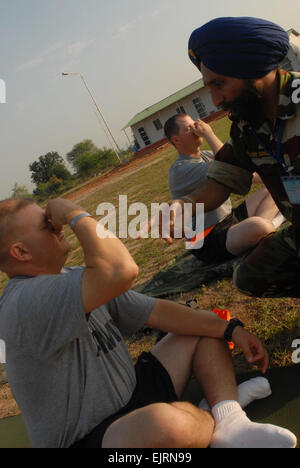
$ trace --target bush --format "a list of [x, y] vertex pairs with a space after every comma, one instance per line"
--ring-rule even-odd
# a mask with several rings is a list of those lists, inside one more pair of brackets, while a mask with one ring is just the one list
[[72, 178], [67, 181], [64, 181], [53, 174], [50, 179], [47, 183], [40, 183], [34, 191], [34, 195], [38, 200], [42, 201], [48, 198], [57, 196], [61, 193], [73, 187], [76, 181]]

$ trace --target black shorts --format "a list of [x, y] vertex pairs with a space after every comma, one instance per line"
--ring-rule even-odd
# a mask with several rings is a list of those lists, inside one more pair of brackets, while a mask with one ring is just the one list
[[178, 400], [171, 378], [166, 370], [157, 358], [150, 353], [143, 352], [139, 358], [135, 366], [136, 378], [136, 386], [132, 396], [128, 404], [118, 412], [110, 416], [101, 423], [90, 433], [81, 440], [72, 445], [70, 448], [101, 448], [104, 435], [109, 426], [115, 421], [127, 414], [137, 409], [156, 403], [170, 403]]
[[235, 255], [231, 254], [226, 248], [226, 243], [228, 231], [232, 226], [237, 224], [249, 217], [246, 202], [242, 202], [237, 208], [233, 209], [231, 214], [215, 226], [215, 227], [205, 239], [203, 247], [200, 249], [191, 250], [191, 253], [200, 260], [206, 263], [218, 263], [235, 258]]

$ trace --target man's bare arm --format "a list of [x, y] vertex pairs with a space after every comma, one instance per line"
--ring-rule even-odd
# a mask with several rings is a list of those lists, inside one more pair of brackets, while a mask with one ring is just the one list
[[[149, 327], [172, 333], [179, 335], [218, 338], [222, 339], [229, 322], [221, 319], [215, 314], [211, 312], [203, 310], [195, 310], [170, 301], [157, 299], [153, 310], [146, 324]], [[267, 352], [259, 339], [241, 327], [239, 326], [235, 328], [232, 337], [234, 343], [243, 351], [248, 362], [258, 364], [264, 374], [269, 364], [269, 358]]]
[[[185, 197], [182, 198], [183, 201], [188, 202], [189, 200], [195, 203], [204, 203], [204, 211], [206, 212], [211, 211], [216, 209], [224, 203], [229, 197], [231, 192], [229, 188], [217, 182], [213, 179], [208, 178], [202, 187], [201, 187]], [[196, 212], [195, 207], [193, 209], [193, 215]]]
[[189, 308], [180, 304], [166, 300], [161, 299], [157, 299], [153, 310], [146, 324], [148, 326], [152, 328], [180, 335], [202, 336], [218, 338], [223, 338], [228, 322], [218, 317], [218, 315], [208, 311]]
[[[92, 218], [85, 217], [78, 220], [73, 230], [80, 243], [84, 254], [86, 267], [83, 274], [82, 281], [82, 297], [84, 309], [87, 314], [114, 298], [129, 290], [136, 278], [138, 273], [138, 268], [127, 249], [122, 242], [115, 237], [109, 238], [100, 238], [97, 232], [97, 221]], [[61, 229], [63, 225], [69, 224], [78, 215], [85, 211], [79, 206], [66, 200], [59, 199], [50, 201], [45, 213], [51, 221], [55, 229]], [[101, 227], [102, 233], [106, 230]]]

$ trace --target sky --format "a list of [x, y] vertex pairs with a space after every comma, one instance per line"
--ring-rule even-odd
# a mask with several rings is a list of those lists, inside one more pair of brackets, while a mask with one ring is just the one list
[[[74, 145], [85, 139], [91, 139], [99, 147], [110, 146], [103, 124], [87, 91], [78, 75], [62, 76], [62, 72], [82, 73], [116, 141], [121, 148], [127, 148], [129, 143], [122, 129], [133, 116], [140, 111], [199, 79], [200, 75], [187, 56], [187, 45], [191, 32], [213, 18], [224, 16], [254, 16], [274, 21], [287, 30], [293, 28], [300, 33], [300, 11], [299, 0], [288, 0], [286, 8], [282, 0], [221, 1], [179, 0], [59, 0], [0, 0], [0, 34], [1, 54], [0, 81], [6, 85], [6, 103], [0, 103], [0, 199], [9, 197], [15, 183], [26, 186], [31, 191], [34, 187], [31, 182], [29, 164], [50, 151], [56, 151], [64, 158]], [[131, 132], [127, 129], [127, 136], [131, 139]]]

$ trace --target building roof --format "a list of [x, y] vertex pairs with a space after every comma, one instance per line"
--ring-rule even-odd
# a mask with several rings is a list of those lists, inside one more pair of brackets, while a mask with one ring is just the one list
[[204, 87], [203, 79], [200, 79], [186, 87], [173, 94], [153, 105], [147, 108], [133, 117], [122, 130], [124, 130], [147, 118], [165, 108], [179, 101], [189, 95], [195, 92]]
[[294, 34], [295, 36], [299, 36], [300, 34], [294, 29], [292, 28], [287, 31], [287, 32], [290, 36], [290, 34]]

